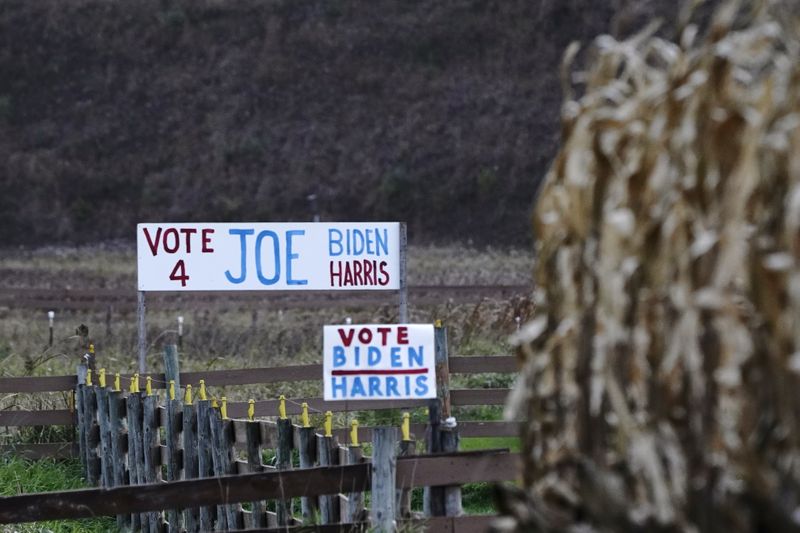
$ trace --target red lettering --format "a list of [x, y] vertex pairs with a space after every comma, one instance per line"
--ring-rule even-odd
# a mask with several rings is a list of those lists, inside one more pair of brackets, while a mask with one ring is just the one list
[[405, 326], [400, 326], [397, 330], [397, 344], [409, 344], [408, 335], [408, 328]]
[[[178, 231], [174, 228], [169, 228], [164, 232], [163, 239], [163, 247], [166, 252], [172, 254], [178, 250], [179, 246], [179, 238]], [[174, 246], [170, 247], [167, 239], [171, 234], [174, 238]]]
[[353, 286], [353, 274], [349, 262], [345, 262], [344, 282], [343, 283], [344, 286]]
[[377, 330], [378, 333], [381, 334], [381, 343], [383, 346], [387, 345], [387, 337], [391, 330], [391, 328], [387, 327], [378, 327]]
[[364, 261], [364, 285], [374, 285], [375, 283], [373, 275], [374, 267], [374, 261]]
[[[341, 261], [337, 261], [335, 262], [331, 261], [329, 265], [330, 275], [330, 283], [331, 287], [336, 286], [342, 287]], [[336, 278], [338, 285], [333, 282]], [[335, 268], [335, 265], [338, 265], [338, 269]]]
[[[179, 281], [181, 282], [181, 286], [186, 287], [186, 281], [190, 278], [186, 273], [184, 260], [179, 260], [176, 264], [171, 273], [169, 277], [170, 280]], [[177, 231], [176, 234], [177, 237]]]
[[355, 331], [352, 327], [345, 333], [345, 328], [338, 328], [338, 332], [342, 341], [342, 342], [345, 347], [349, 347], [353, 339]]
[[359, 341], [363, 344], [369, 344], [372, 340], [372, 331], [368, 328], [363, 328], [358, 332], [358, 337]]
[[179, 231], [185, 235], [186, 253], [191, 253], [191, 242], [190, 235], [191, 235], [197, 232], [197, 230], [193, 228], [183, 228]]
[[201, 230], [202, 240], [202, 253], [213, 253], [214, 250], [209, 246], [211, 241], [210, 235], [214, 233], [215, 230], [211, 228]]
[[147, 228], [142, 228], [149, 247], [151, 251], [153, 256], [157, 255], [158, 248], [162, 231], [162, 227], [158, 227], [155, 237], [155, 241], [154, 243], [149, 233]]
[[381, 261], [379, 265], [379, 271], [383, 276], [377, 280], [378, 284], [382, 286], [388, 285], [389, 281], [389, 275], [386, 269], [388, 265], [386, 261]]
[[362, 274], [362, 266], [361, 261], [353, 261], [354, 279], [354, 284], [358, 286], [363, 285]]

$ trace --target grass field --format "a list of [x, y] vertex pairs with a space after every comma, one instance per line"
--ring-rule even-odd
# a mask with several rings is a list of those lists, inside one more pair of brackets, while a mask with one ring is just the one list
[[[27, 461], [9, 455], [0, 457], [0, 495], [8, 496], [17, 494], [65, 490], [85, 487], [80, 472], [80, 464], [76, 461], [55, 461], [51, 460]], [[3, 527], [2, 532], [17, 532], [21, 533], [36, 532], [70, 533], [75, 532], [106, 532], [116, 530], [115, 520], [111, 518], [97, 518], [93, 519], [62, 521], [53, 521], [30, 524], [20, 524]]]

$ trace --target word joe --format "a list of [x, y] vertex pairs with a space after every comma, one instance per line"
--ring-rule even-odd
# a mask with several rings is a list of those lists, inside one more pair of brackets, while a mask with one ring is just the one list
[[324, 400], [405, 399], [436, 398], [434, 330], [433, 325], [423, 324], [402, 325], [364, 325], [324, 326], [324, 353], [323, 358]]
[[137, 232], [138, 288], [144, 291], [242, 290], [394, 290], [400, 287], [399, 223], [166, 223], [162, 224], [138, 224]]

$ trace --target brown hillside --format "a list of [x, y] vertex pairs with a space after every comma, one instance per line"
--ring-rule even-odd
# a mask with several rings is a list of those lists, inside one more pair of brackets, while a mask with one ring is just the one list
[[[343, 0], [213, 1], [0, 0], [0, 178], [4, 185], [0, 203], [0, 244], [131, 238], [135, 222], [165, 220], [308, 220], [313, 211], [307, 195], [316, 194], [322, 219], [407, 219], [414, 239], [520, 243], [527, 241], [527, 220], [537, 184], [555, 151], [560, 101], [557, 67], [564, 49], [571, 40], [587, 40], [610, 27], [614, 2], [585, 0], [503, 1], [347, 1]], [[646, 4], [641, 10], [647, 16], [657, 12]]]

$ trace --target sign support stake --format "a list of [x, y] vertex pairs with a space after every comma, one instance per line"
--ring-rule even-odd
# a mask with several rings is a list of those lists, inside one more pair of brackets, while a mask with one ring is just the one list
[[146, 373], [146, 357], [147, 351], [146, 328], [145, 316], [146, 312], [145, 291], [138, 291], [137, 308], [138, 342], [138, 363], [139, 373], [143, 375]]
[[399, 324], [408, 324], [408, 302], [407, 279], [407, 227], [405, 222], [401, 222], [399, 229], [399, 318]]

